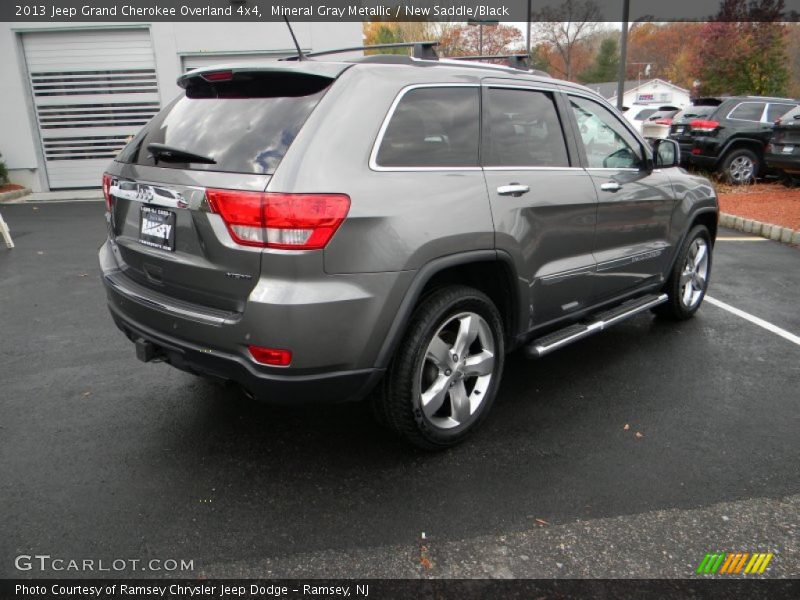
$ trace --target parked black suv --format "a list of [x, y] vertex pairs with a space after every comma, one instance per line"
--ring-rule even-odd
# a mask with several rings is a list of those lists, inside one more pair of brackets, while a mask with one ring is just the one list
[[790, 111], [781, 117], [775, 123], [772, 137], [766, 151], [765, 158], [766, 164], [769, 169], [777, 171], [794, 178], [800, 177], [800, 106]]
[[689, 126], [692, 121], [702, 119], [706, 119], [719, 106], [719, 100], [711, 104], [694, 104], [679, 112], [673, 117], [668, 137], [676, 141], [680, 147], [681, 159], [681, 164], [686, 165], [693, 146], [693, 140]]
[[764, 172], [764, 150], [772, 134], [774, 121], [800, 104], [795, 99], [751, 96], [733, 96], [721, 98], [718, 107], [706, 117], [690, 121], [689, 130], [692, 146], [687, 158], [689, 164], [718, 172], [727, 182], [735, 184], [747, 183]]

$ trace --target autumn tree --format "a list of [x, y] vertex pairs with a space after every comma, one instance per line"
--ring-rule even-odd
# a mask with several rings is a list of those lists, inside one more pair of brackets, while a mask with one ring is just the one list
[[[405, 22], [398, 21], [394, 22], [368, 21], [363, 24], [364, 45], [374, 45], [405, 42], [425, 41], [438, 39], [441, 25], [425, 21]], [[404, 48], [373, 50], [366, 51], [367, 54], [408, 54], [408, 49]]]
[[600, 15], [598, 5], [592, 0], [565, 0], [560, 7], [546, 7], [532, 14], [532, 31], [540, 42], [546, 45], [548, 53], [553, 56], [550, 61], [552, 69], [560, 76], [572, 81], [577, 71], [575, 67], [577, 55], [590, 53], [585, 40], [596, 30]]
[[719, 13], [714, 21], [705, 24], [702, 34], [702, 44], [699, 55], [701, 59], [697, 71], [703, 94], [736, 94], [781, 95], [786, 94], [789, 82], [788, 59], [786, 54], [787, 34], [786, 26], [780, 22], [784, 8], [783, 0], [762, 0], [750, 4], [745, 0], [724, 0]]
[[483, 25], [482, 46], [479, 25], [454, 24], [441, 33], [439, 50], [441, 56], [497, 55], [498, 54], [524, 53], [524, 45], [521, 31], [513, 26], [499, 24], [495, 25]]

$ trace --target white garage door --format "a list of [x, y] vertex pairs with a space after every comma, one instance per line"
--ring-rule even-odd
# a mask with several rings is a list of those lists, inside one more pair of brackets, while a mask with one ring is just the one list
[[290, 52], [256, 52], [252, 53], [208, 53], [193, 55], [186, 55], [182, 57], [182, 63], [184, 72], [200, 68], [221, 64], [259, 64], [268, 61], [274, 61], [286, 56], [294, 55], [296, 53]]
[[127, 141], [160, 109], [154, 57], [148, 29], [128, 29], [123, 30], [69, 31], [24, 34], [23, 43], [50, 189], [99, 187], [103, 171]]

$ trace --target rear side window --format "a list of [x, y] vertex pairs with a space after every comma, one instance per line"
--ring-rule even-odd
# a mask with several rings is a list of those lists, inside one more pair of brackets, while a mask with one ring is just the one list
[[384, 167], [473, 167], [478, 166], [479, 128], [479, 89], [475, 87], [428, 87], [412, 89], [404, 94], [394, 110], [381, 142], [376, 159], [378, 165]]
[[566, 145], [561, 125], [552, 95], [541, 91], [500, 88], [490, 88], [485, 95], [487, 104], [484, 137], [484, 165], [499, 167], [562, 167], [569, 166], [569, 162]]
[[773, 122], [784, 115], [788, 112], [798, 106], [794, 104], [776, 103], [770, 103], [768, 107], [767, 114], [767, 119], [769, 122]]
[[[331, 83], [330, 79], [313, 76], [254, 76], [242, 81], [237, 80], [215, 84], [204, 82], [188, 86], [186, 94], [163, 109], [122, 151], [116, 160], [141, 165], [183, 169], [193, 169], [254, 174], [272, 174], [307, 119]], [[197, 162], [181, 162], [157, 160], [147, 148], [153, 142], [212, 159], [213, 163]]]
[[765, 107], [765, 103], [753, 102], [745, 102], [740, 104], [729, 113], [728, 118], [740, 120], [753, 121], [757, 122], [760, 121]]

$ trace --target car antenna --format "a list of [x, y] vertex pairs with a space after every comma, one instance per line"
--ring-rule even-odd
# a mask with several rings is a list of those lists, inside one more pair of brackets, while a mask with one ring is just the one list
[[288, 18], [284, 15], [284, 20], [288, 28], [292, 38], [298, 54], [298, 61], [307, 60], [307, 59], [303, 53], [293, 30]]

